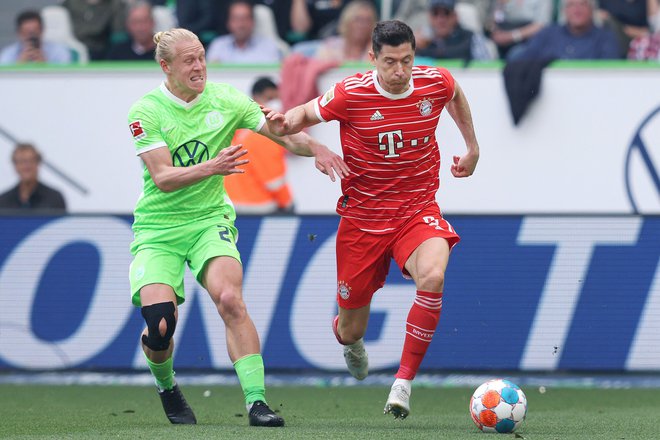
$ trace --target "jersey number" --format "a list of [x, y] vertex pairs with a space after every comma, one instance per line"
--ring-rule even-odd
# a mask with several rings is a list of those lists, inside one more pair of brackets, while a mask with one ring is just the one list
[[220, 239], [227, 242], [231, 243], [231, 238], [229, 237], [229, 233], [227, 227], [218, 225], [219, 226], [217, 226]]
[[[437, 219], [433, 216], [424, 216], [423, 218], [424, 222], [428, 224], [429, 226], [433, 227], [437, 230], [445, 230], [445, 228], [441, 227], [438, 219]], [[454, 232], [451, 226], [448, 222], [447, 227], [450, 232]]]

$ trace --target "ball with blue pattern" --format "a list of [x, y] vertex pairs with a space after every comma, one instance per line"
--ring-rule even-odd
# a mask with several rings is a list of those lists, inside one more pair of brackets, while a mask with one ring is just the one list
[[474, 392], [470, 401], [470, 415], [477, 427], [484, 432], [501, 433], [510, 433], [519, 428], [525, 419], [527, 412], [527, 403], [526, 396], [518, 385], [506, 379], [492, 379], [479, 386]]

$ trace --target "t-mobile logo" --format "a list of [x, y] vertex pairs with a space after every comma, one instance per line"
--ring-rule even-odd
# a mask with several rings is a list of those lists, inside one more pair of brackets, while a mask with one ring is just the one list
[[378, 133], [379, 145], [380, 151], [387, 151], [387, 154], [383, 157], [388, 158], [394, 158], [399, 157], [399, 154], [395, 153], [395, 149], [403, 147], [403, 142], [402, 129], [393, 131]]

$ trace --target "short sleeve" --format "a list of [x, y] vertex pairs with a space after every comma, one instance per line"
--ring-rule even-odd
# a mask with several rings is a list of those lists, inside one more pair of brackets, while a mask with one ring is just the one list
[[261, 129], [265, 122], [265, 117], [262, 112], [260, 106], [254, 101], [246, 95], [234, 88], [233, 93], [232, 102], [236, 103], [237, 107], [243, 109], [241, 122], [238, 128], [245, 128], [257, 132]]
[[337, 120], [341, 122], [346, 120], [346, 94], [343, 83], [341, 82], [335, 84], [322, 95], [317, 98], [314, 103], [314, 107], [316, 115], [319, 119], [325, 122], [333, 120]]
[[129, 112], [128, 121], [129, 129], [135, 145], [137, 155], [139, 155], [160, 147], [167, 146], [166, 142], [163, 140], [158, 120], [154, 111], [149, 111], [144, 103], [140, 101], [133, 106]]
[[455, 90], [455, 81], [451, 73], [445, 68], [438, 68], [439, 72], [442, 76], [446, 85], [447, 91], [447, 102], [451, 101], [453, 98]]

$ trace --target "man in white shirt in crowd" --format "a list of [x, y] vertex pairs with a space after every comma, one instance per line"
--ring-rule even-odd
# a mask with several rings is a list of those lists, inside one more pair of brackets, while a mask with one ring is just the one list
[[281, 59], [279, 48], [273, 39], [262, 35], [256, 36], [254, 32], [255, 26], [253, 4], [247, 0], [233, 0], [229, 7], [227, 26], [230, 33], [213, 39], [206, 54], [208, 62], [256, 64], [261, 63], [278, 63]]

